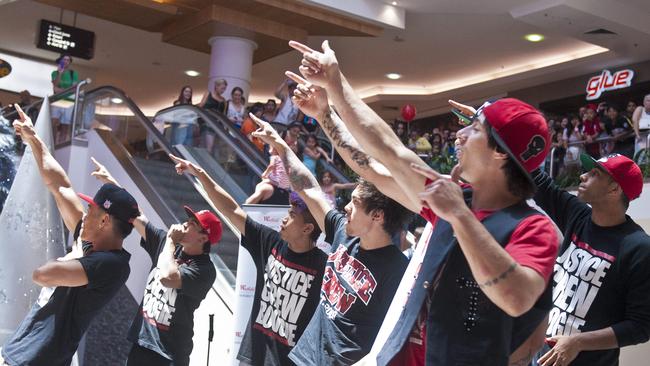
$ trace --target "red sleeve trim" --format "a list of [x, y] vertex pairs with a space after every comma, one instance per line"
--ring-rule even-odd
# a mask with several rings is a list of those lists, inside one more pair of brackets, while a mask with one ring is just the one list
[[548, 217], [541, 214], [530, 216], [521, 221], [512, 234], [509, 242], [504, 248], [516, 262], [520, 265], [528, 267], [539, 273], [544, 279], [547, 284], [553, 270], [559, 246], [559, 237], [555, 226]]

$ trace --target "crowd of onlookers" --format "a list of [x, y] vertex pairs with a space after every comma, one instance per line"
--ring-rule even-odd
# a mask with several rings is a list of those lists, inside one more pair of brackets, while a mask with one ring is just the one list
[[[261, 153], [271, 156], [272, 154], [262, 141], [252, 136], [252, 132], [256, 130], [257, 126], [249, 116], [249, 112], [261, 119], [271, 123], [282, 132], [283, 137], [314, 175], [320, 180], [335, 181], [323, 166], [322, 161], [334, 164], [331, 154], [331, 147], [324, 148], [323, 143], [329, 144], [315, 119], [302, 113], [291, 99], [297, 84], [289, 79], [283, 81], [277, 88], [274, 94], [276, 98], [268, 99], [266, 103], [257, 102], [247, 106], [244, 96], [244, 91], [238, 87], [232, 88], [229, 99], [223, 95], [228, 86], [227, 80], [219, 79], [214, 82], [212, 90], [206, 93], [196, 106], [225, 115], [235, 128], [239, 129]], [[203, 121], [199, 120], [197, 126], [172, 123], [170, 137], [172, 144], [189, 144], [201, 146], [209, 151], [214, 150], [215, 132]], [[173, 105], [184, 105], [193, 104], [193, 89], [189, 86], [184, 86], [181, 90]], [[193, 138], [199, 136], [198, 141]]]
[[602, 102], [598, 104], [589, 104], [579, 108], [576, 112], [565, 115], [556, 115], [546, 114], [554, 150], [548, 157], [546, 163], [546, 169], [550, 171], [551, 159], [553, 163], [552, 176], [570, 175], [580, 171], [580, 154], [585, 153], [597, 159], [601, 157], [616, 153], [624, 155], [642, 164], [647, 160], [641, 151], [645, 151], [647, 134], [650, 130], [650, 94], [644, 97], [643, 105], [638, 106], [632, 100], [622, 107], [606, 102]]

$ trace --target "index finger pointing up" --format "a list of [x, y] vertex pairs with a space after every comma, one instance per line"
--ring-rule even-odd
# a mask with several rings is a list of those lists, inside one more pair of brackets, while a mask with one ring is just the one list
[[176, 163], [181, 162], [184, 160], [172, 154], [168, 154], [168, 155], [170, 158], [171, 159]]
[[304, 54], [314, 52], [314, 50], [307, 46], [303, 44], [296, 41], [290, 41], [289, 44], [289, 46], [300, 52]]
[[249, 113], [249, 117], [256, 123], [258, 127], [263, 128], [265, 123], [266, 122], [262, 120], [258, 118], [258, 117], [251, 113]]
[[19, 116], [20, 121], [23, 122], [25, 121], [27, 117], [26, 115], [20, 106], [16, 103], [14, 106]]
[[307, 80], [306, 80], [298, 75], [290, 71], [285, 71], [285, 75], [291, 79], [299, 84], [303, 84], [304, 85], [308, 84]]
[[101, 168], [102, 165], [93, 157], [91, 157], [91, 160], [97, 168]]
[[435, 181], [439, 179], [444, 179], [445, 177], [439, 173], [432, 169], [427, 166], [424, 166], [419, 164], [411, 163], [410, 166], [412, 170], [426, 178], [431, 179], [429, 180]]

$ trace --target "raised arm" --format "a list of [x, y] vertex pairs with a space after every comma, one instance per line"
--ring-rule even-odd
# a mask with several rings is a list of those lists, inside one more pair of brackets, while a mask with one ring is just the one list
[[209, 90], [208, 92], [204, 94], [201, 100], [197, 105], [198, 107], [203, 108], [205, 107], [205, 103], [207, 102], [208, 94], [209, 96], [210, 92]]
[[70, 232], [74, 232], [78, 222], [82, 219], [84, 212], [83, 207], [80, 200], [72, 188], [70, 180], [63, 169], [51, 154], [45, 144], [35, 132], [31, 119], [24, 113], [18, 104], [14, 104], [20, 118], [12, 123], [17, 135], [21, 136], [22, 140], [31, 147], [32, 152], [44, 183], [53, 196], [65, 224]]
[[423, 164], [422, 160], [412, 151], [404, 146], [392, 130], [354, 91], [340, 70], [334, 52], [329, 46], [327, 41], [323, 42], [323, 52], [319, 52], [297, 42], [291, 41], [290, 45], [303, 54], [302, 66], [298, 69], [311, 84], [323, 87], [327, 90], [329, 98], [345, 123], [351, 135], [355, 138], [362, 149], [385, 166], [391, 173], [410, 200], [416, 200], [419, 192], [424, 187], [425, 179], [412, 171], [409, 167], [410, 163]]
[[247, 216], [246, 212], [240, 207], [231, 195], [230, 195], [220, 186], [200, 167], [188, 161], [170, 154], [170, 157], [175, 164], [175, 169], [179, 175], [185, 172], [197, 177], [203, 187], [217, 210], [222, 214], [239, 230], [241, 234], [245, 236], [245, 224]]
[[325, 231], [325, 217], [327, 213], [331, 209], [316, 179], [291, 149], [288, 145], [273, 128], [270, 124], [250, 114], [251, 118], [256, 122], [259, 127], [253, 134], [275, 149], [282, 160], [293, 190], [300, 195], [307, 205], [312, 215], [323, 232]]
[[405, 207], [415, 212], [419, 212], [420, 206], [419, 201], [410, 200], [395, 180], [388, 169], [378, 161], [367, 154], [361, 147], [355, 138], [351, 135], [343, 122], [328, 104], [327, 92], [322, 88], [312, 85], [294, 73], [286, 72], [288, 76], [299, 84], [293, 97], [296, 104], [305, 114], [313, 116], [320, 124], [323, 130], [347, 165], [361, 177], [375, 185], [383, 194], [393, 198]]
[[277, 88], [274, 93], [274, 96], [279, 99], [283, 102], [287, 96], [288, 90], [287, 80], [283, 80], [283, 81]]

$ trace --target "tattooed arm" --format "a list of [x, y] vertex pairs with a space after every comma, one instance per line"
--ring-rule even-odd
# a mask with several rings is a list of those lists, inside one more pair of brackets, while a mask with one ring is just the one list
[[277, 152], [283, 163], [291, 184], [292, 190], [299, 194], [307, 205], [310, 212], [323, 232], [325, 231], [325, 217], [327, 213], [331, 208], [322, 191], [316, 179], [288, 145], [273, 128], [270, 124], [257, 118], [251, 114], [251, 118], [255, 121], [260, 128], [252, 134], [273, 147]]
[[369, 156], [361, 148], [355, 138], [351, 135], [338, 115], [329, 107], [326, 113], [322, 117], [317, 119], [320, 123], [323, 130], [333, 143], [337, 151], [341, 156], [347, 165], [364, 179], [375, 185], [382, 193], [394, 199], [405, 207], [415, 212], [419, 212], [420, 206], [418, 202], [413, 202], [403, 191], [385, 166], [375, 159]]
[[417, 213], [420, 209], [420, 202], [411, 200], [405, 193], [391, 173], [383, 164], [368, 155], [361, 147], [356, 139], [352, 136], [343, 122], [333, 109], [329, 105], [326, 91], [322, 88], [310, 85], [303, 79], [294, 73], [288, 72], [288, 76], [299, 84], [293, 96], [294, 103], [306, 114], [315, 117], [330, 140], [347, 165], [361, 177], [373, 184], [384, 194], [390, 197], [412, 211]]

